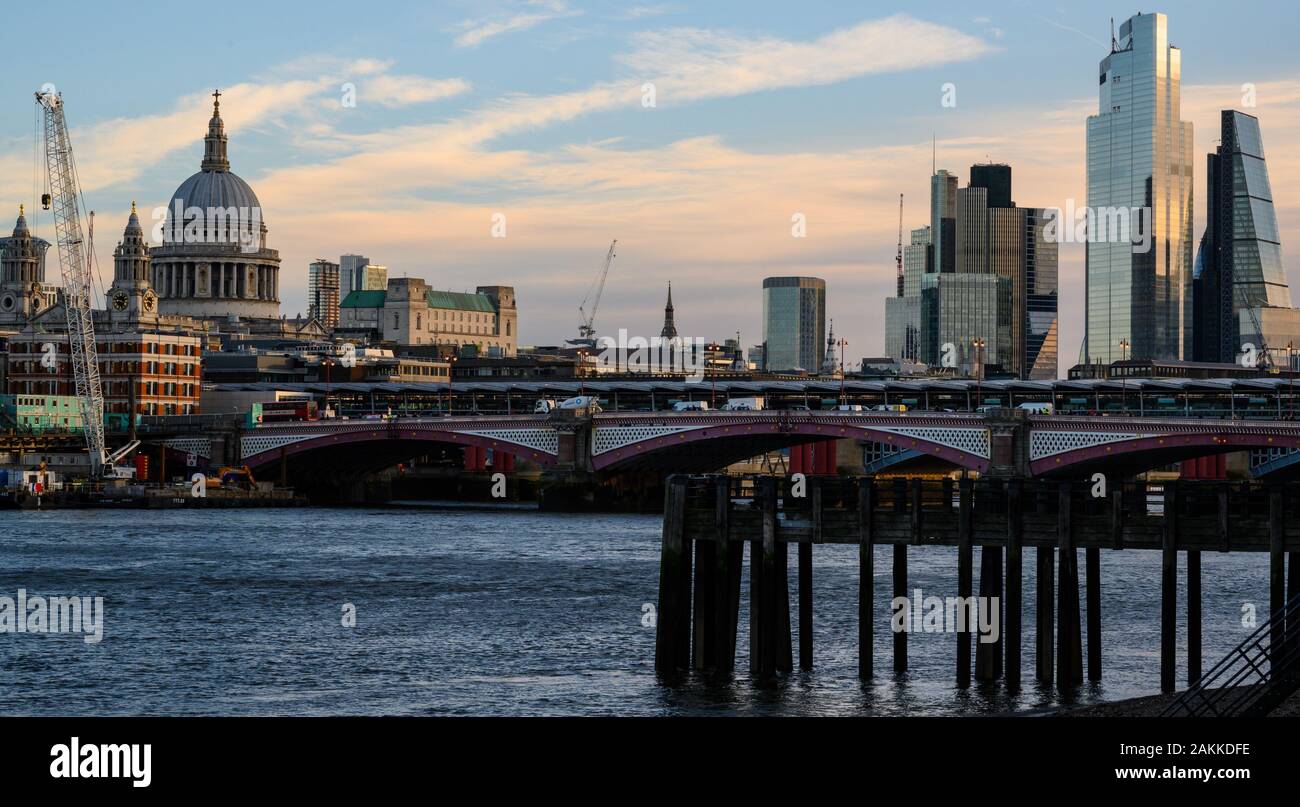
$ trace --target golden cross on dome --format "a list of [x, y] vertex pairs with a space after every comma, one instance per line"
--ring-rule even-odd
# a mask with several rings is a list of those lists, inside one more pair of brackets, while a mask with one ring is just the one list
[[215, 89], [213, 93], [214, 101], [214, 112], [219, 111], [219, 99], [221, 95], [219, 89]]

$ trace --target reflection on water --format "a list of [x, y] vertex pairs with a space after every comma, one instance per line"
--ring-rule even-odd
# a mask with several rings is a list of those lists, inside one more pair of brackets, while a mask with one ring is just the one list
[[[690, 678], [676, 688], [661, 687], [653, 672], [654, 630], [642, 625], [642, 605], [656, 602], [660, 522], [655, 516], [496, 512], [303, 509], [305, 510], [7, 512], [0, 540], [0, 594], [104, 596], [104, 640], [95, 646], [69, 635], [0, 634], [0, 678], [8, 714], [741, 714], [821, 715], [982, 713], [1053, 706], [1062, 696], [1033, 682], [1033, 552], [1025, 555], [1024, 691], [1010, 698], [999, 684], [974, 683], [966, 692], [953, 686], [956, 637], [946, 634], [911, 634], [907, 674], [893, 674], [887, 605], [891, 594], [889, 555], [877, 553], [875, 679], [863, 685], [857, 678], [857, 548], [819, 545], [814, 552], [815, 671], [794, 673], [770, 691], [752, 687], [748, 677], [747, 581], [743, 584], [736, 680], [722, 687]], [[1064, 698], [1071, 703], [1153, 694], [1159, 685], [1159, 553], [1130, 551], [1102, 552], [1104, 679]], [[1267, 612], [1267, 558], [1263, 555], [1202, 555], [1206, 667], [1250, 632], [1240, 625], [1244, 602]], [[956, 550], [929, 547], [909, 551], [910, 586], [939, 597], [955, 595]], [[356, 627], [342, 626], [343, 606], [356, 608]], [[791, 551], [791, 594], [796, 595], [796, 565]]]

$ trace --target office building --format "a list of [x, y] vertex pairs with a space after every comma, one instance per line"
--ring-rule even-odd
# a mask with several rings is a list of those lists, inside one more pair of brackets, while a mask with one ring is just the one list
[[405, 347], [430, 346], [446, 348], [446, 352], [466, 355], [511, 357], [517, 354], [517, 313], [514, 289], [508, 286], [481, 286], [473, 293], [436, 291], [420, 278], [398, 278], [388, 281], [387, 289], [352, 291], [340, 305], [340, 319], [336, 336], [367, 342], [393, 344]]
[[763, 280], [763, 321], [764, 369], [773, 372], [780, 372], [801, 370], [815, 373], [822, 365], [825, 355], [826, 323], [826, 287], [824, 279], [810, 277], [770, 277]]
[[316, 319], [328, 329], [332, 330], [338, 326], [340, 297], [340, 264], [323, 259], [318, 259], [309, 266], [308, 285], [308, 295], [309, 317]]
[[387, 267], [370, 263], [370, 258], [359, 255], [350, 254], [341, 256], [340, 261], [340, 298], [345, 299], [352, 291], [384, 291], [387, 287]]
[[1280, 238], [1258, 118], [1241, 112], [1225, 109], [1221, 114], [1220, 146], [1207, 159], [1207, 220], [1194, 270], [1193, 290], [1194, 324], [1194, 360], [1206, 362], [1235, 362], [1243, 354], [1252, 350], [1272, 367], [1284, 367], [1295, 360], [1287, 345], [1300, 350], [1300, 312], [1293, 309], [1282, 260]]
[[[1167, 360], [1183, 358], [1191, 330], [1193, 125], [1180, 119], [1181, 52], [1169, 42], [1167, 17], [1162, 14], [1138, 15], [1124, 22], [1099, 68], [1099, 110], [1087, 120], [1087, 206], [1091, 214], [1086, 255], [1085, 362], [1109, 363], [1119, 359], [1125, 342], [1129, 358]], [[1151, 238], [1145, 247], [1133, 243], [1132, 236], [1145, 231]], [[1131, 221], [1130, 232], [1116, 231], [1115, 223], [1127, 217]]]

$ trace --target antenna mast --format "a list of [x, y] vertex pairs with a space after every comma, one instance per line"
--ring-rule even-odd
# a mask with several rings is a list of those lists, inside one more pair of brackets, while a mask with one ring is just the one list
[[899, 216], [898, 239], [896, 258], [896, 269], [897, 297], [904, 297], [903, 240], [903, 200], [904, 196], [900, 192], [899, 207]]

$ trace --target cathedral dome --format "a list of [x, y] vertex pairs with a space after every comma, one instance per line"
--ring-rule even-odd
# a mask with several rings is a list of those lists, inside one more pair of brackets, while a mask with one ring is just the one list
[[173, 209], [178, 203], [183, 208], [197, 207], [202, 209], [235, 207], [251, 209], [260, 207], [260, 203], [251, 186], [239, 176], [229, 171], [204, 170], [194, 174], [184, 181], [171, 196], [170, 202]]

